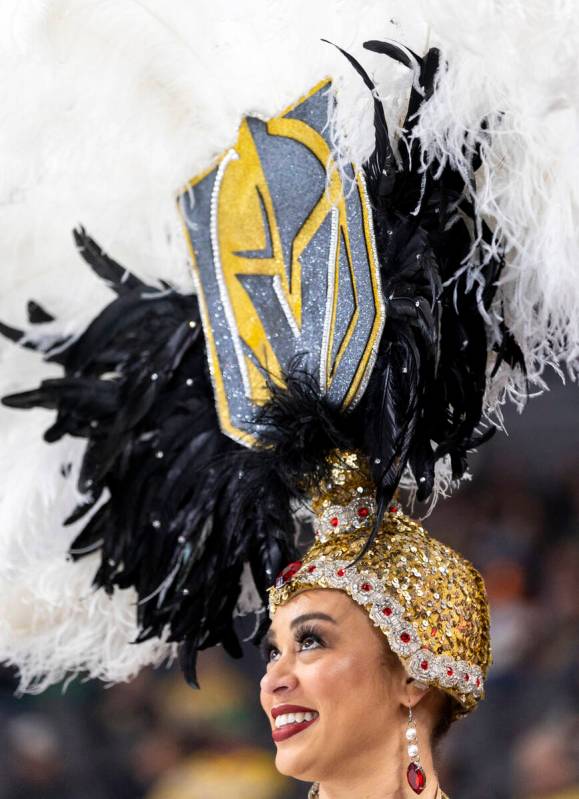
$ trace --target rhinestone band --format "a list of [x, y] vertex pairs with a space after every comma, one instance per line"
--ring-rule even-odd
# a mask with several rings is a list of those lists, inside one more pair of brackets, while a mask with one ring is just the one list
[[[477, 700], [482, 697], [484, 689], [482, 671], [478, 666], [454, 659], [447, 655], [438, 655], [423, 647], [413, 625], [405, 619], [403, 607], [389, 593], [380, 579], [372, 572], [365, 569], [359, 570], [344, 560], [327, 559], [322, 556], [317, 559], [294, 564], [285, 582], [331, 588], [344, 591], [358, 604], [366, 608], [372, 621], [385, 635], [391, 648], [402, 660], [409, 676], [426, 683], [435, 681], [441, 688], [452, 689], [463, 696], [470, 695]], [[270, 617], [275, 613], [276, 602], [273, 593], [270, 597]]]
[[363, 528], [370, 529], [376, 512], [376, 503], [373, 497], [361, 493], [346, 505], [328, 505], [316, 519], [315, 532], [316, 539], [322, 543], [328, 540], [330, 536], [338, 535], [345, 531], [349, 532]]

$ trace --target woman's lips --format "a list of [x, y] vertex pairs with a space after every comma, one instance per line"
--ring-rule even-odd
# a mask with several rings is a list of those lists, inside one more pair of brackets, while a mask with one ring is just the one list
[[288, 724], [281, 728], [273, 730], [272, 735], [274, 742], [281, 742], [297, 734], [313, 724], [317, 721], [318, 715], [312, 719], [312, 720]]
[[283, 705], [277, 707], [272, 710], [272, 715], [275, 721], [275, 728], [272, 732], [272, 739], [277, 743], [287, 739], [297, 734], [313, 724], [319, 716], [318, 712], [308, 708], [291, 705]]

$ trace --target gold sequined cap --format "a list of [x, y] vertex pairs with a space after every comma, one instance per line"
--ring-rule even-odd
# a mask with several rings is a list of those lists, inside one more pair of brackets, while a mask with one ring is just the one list
[[420, 524], [403, 514], [397, 503], [391, 504], [371, 549], [353, 565], [368, 537], [376, 511], [371, 480], [355, 454], [336, 457], [331, 482], [323, 485], [312, 503], [316, 521], [316, 539], [301, 561], [291, 564], [281, 573], [269, 594], [270, 614], [298, 593], [313, 588], [332, 588], [342, 590], [367, 611], [372, 621], [387, 637], [390, 647], [399, 657], [409, 675], [449, 693], [460, 703], [463, 713], [470, 711], [484, 695], [484, 681], [491, 659], [488, 604], [483, 579], [473, 565], [449, 547], [429, 536]]

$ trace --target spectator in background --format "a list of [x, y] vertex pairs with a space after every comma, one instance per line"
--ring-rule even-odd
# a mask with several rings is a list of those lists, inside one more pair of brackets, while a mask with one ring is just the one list
[[515, 799], [579, 799], [579, 720], [577, 716], [569, 716], [533, 728], [517, 742], [514, 753], [514, 765], [516, 790]]

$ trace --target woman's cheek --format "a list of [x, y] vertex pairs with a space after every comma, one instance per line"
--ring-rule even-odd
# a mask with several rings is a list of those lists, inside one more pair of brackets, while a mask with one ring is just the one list
[[355, 654], [346, 654], [334, 655], [329, 652], [327, 657], [320, 657], [315, 664], [311, 664], [311, 670], [307, 678], [309, 693], [311, 690], [312, 698], [337, 702], [344, 697], [344, 692], [354, 690], [358, 693], [367, 681], [368, 675], [367, 664]]

